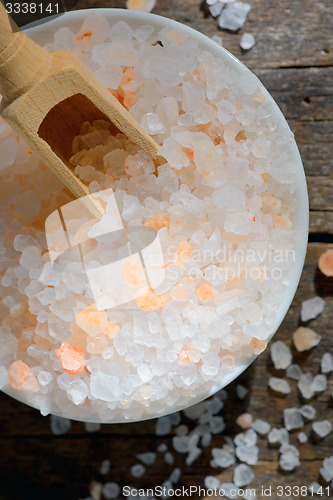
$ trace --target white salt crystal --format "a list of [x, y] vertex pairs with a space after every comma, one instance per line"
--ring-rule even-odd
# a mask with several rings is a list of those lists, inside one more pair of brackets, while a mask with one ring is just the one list
[[241, 384], [237, 384], [236, 389], [236, 393], [239, 399], [244, 399], [247, 395], [248, 394], [248, 390], [243, 386]]
[[41, 265], [42, 261], [40, 251], [38, 248], [34, 247], [28, 247], [24, 249], [20, 258], [20, 265], [26, 269], [30, 269], [37, 268]]
[[113, 482], [108, 482], [103, 485], [103, 486], [102, 492], [106, 500], [119, 498], [118, 497], [120, 493], [120, 487], [117, 483]]
[[154, 32], [154, 28], [152, 26], [146, 25], [142, 25], [144, 26], [141, 26], [134, 31], [134, 35], [137, 40], [141, 42], [143, 42], [148, 39], [150, 35]]
[[287, 369], [286, 373], [287, 377], [298, 381], [301, 377], [303, 373], [300, 367], [296, 364], [291, 364]]
[[209, 11], [212, 17], [217, 18], [221, 13], [224, 6], [221, 2], [218, 1], [208, 6]]
[[138, 366], [137, 371], [139, 376], [143, 382], [147, 382], [151, 380], [153, 377], [153, 375], [150, 368], [146, 363], [143, 363]]
[[133, 30], [132, 29], [126, 22], [122, 21], [120, 21], [110, 28], [109, 32], [109, 36], [112, 41], [117, 42], [125, 42], [131, 40], [134, 34]]
[[51, 383], [52, 379], [53, 381], [53, 377], [52, 373], [49, 372], [44, 370], [42, 370], [38, 373], [37, 378], [37, 379], [40, 385], [44, 387]]
[[224, 210], [232, 212], [237, 210], [244, 205], [245, 201], [245, 196], [244, 192], [236, 188], [231, 186], [227, 186], [214, 191], [212, 195], [212, 199], [216, 205]]
[[70, 430], [71, 426], [71, 422], [69, 419], [54, 415], [50, 415], [50, 426], [52, 434], [57, 435], [62, 435], [66, 433]]
[[250, 467], [244, 464], [240, 464], [234, 469], [233, 478], [234, 484], [239, 487], [242, 487], [248, 485], [255, 478], [255, 474], [254, 473]]
[[269, 433], [271, 428], [270, 424], [267, 422], [260, 419], [255, 419], [252, 425], [252, 427], [257, 433], [261, 435], [265, 435]]
[[299, 352], [302, 352], [308, 350], [318, 345], [322, 337], [313, 330], [307, 327], [299, 327], [293, 334], [293, 341], [296, 348]]
[[213, 491], [216, 487], [218, 489], [220, 486], [220, 482], [218, 478], [213, 476], [206, 476], [204, 480], [204, 484], [207, 489], [213, 489]]
[[278, 428], [274, 428], [269, 432], [268, 437], [268, 441], [270, 444], [274, 444], [278, 443], [282, 444], [289, 443], [289, 435], [287, 429], [283, 428], [277, 429]]
[[247, 446], [241, 445], [243, 446], [237, 446], [236, 449], [236, 455], [239, 460], [248, 464], [249, 465], [256, 465], [258, 461], [259, 448], [256, 446]]
[[202, 449], [198, 448], [199, 447], [195, 447], [191, 449], [187, 457], [186, 456], [185, 462], [187, 466], [191, 466], [199, 457], [202, 453]]
[[169, 465], [175, 464], [174, 463], [175, 460], [173, 455], [169, 452], [168, 452], [166, 453], [165, 453], [164, 457], [165, 463], [167, 463]]
[[299, 452], [295, 446], [287, 444], [283, 444], [280, 449], [281, 457], [280, 455], [280, 460], [279, 462], [282, 469], [289, 471], [293, 470], [296, 467], [300, 465], [299, 456]]
[[330, 421], [326, 420], [321, 420], [323, 421], [317, 421], [312, 424], [312, 428], [317, 435], [322, 438], [325, 437], [331, 432], [332, 428], [332, 424]]
[[305, 322], [315, 318], [320, 314], [323, 312], [325, 305], [325, 300], [320, 297], [316, 296], [303, 302], [302, 304], [301, 311], [301, 319], [304, 323]]
[[179, 183], [178, 177], [168, 164], [166, 164], [158, 167], [158, 176], [156, 182], [158, 184], [168, 191], [172, 193], [174, 193], [178, 191]]
[[288, 431], [293, 429], [297, 429], [304, 426], [304, 422], [303, 419], [302, 414], [299, 408], [291, 407], [293, 408], [288, 408], [283, 410], [284, 419], [284, 423], [285, 427]]
[[234, 443], [238, 446], [243, 446], [241, 445], [248, 446], [254, 446], [257, 442], [257, 436], [256, 432], [252, 429], [249, 429], [249, 430], [243, 433], [238, 433], [234, 439]]
[[95, 398], [110, 402], [118, 400], [122, 397], [122, 391], [119, 382], [119, 378], [99, 371], [95, 373], [92, 373], [90, 377], [90, 389], [91, 393]]
[[320, 473], [321, 475], [327, 483], [333, 479], [333, 456], [329, 456], [331, 457], [326, 457], [323, 461], [322, 468], [321, 466]]
[[307, 374], [302, 375], [299, 380], [297, 385], [302, 395], [305, 399], [309, 399], [314, 396], [314, 391], [312, 385], [312, 383], [313, 379], [311, 374], [309, 373], [305, 373]]
[[235, 484], [230, 482], [228, 483], [222, 483], [220, 484], [220, 488], [223, 492], [223, 495], [226, 497], [230, 499], [236, 499], [238, 495], [237, 489]]
[[[108, 88], [113, 89], [118, 89], [121, 82], [123, 76], [123, 72], [120, 66], [109, 64], [111, 65], [106, 65], [98, 69], [94, 72], [95, 76], [100, 80], [102, 84]], [[95, 175], [96, 177], [96, 170]]]
[[14, 164], [17, 154], [18, 149], [18, 145], [16, 140], [12, 138], [6, 138], [1, 144], [0, 168], [0, 171], [5, 168]]
[[99, 472], [101, 475], [105, 475], [109, 473], [111, 464], [110, 460], [106, 459], [101, 463], [101, 465], [99, 471]]
[[32, 236], [28, 235], [20, 235], [20, 234], [15, 236], [13, 244], [15, 250], [18, 251], [23, 252], [26, 248], [30, 247], [34, 247], [38, 246], [38, 243]]
[[285, 380], [280, 378], [274, 377], [270, 377], [268, 384], [271, 389], [277, 392], [284, 394], [289, 394], [291, 390], [289, 383]]
[[304, 443], [308, 441], [308, 437], [307, 436], [304, 432], [300, 432], [298, 435], [298, 438], [299, 442], [303, 444]]
[[242, 27], [246, 20], [247, 16], [251, 9], [251, 5], [243, 2], [235, 1], [237, 2], [231, 3], [226, 5], [221, 14], [218, 21], [219, 28], [226, 29], [232, 31], [238, 31]]
[[234, 456], [223, 449], [221, 448], [212, 448], [211, 452], [214, 459], [216, 463], [219, 467], [227, 468], [235, 463], [235, 461], [236, 461]]
[[147, 465], [151, 465], [155, 463], [156, 457], [156, 453], [152, 452], [144, 452], [146, 453], [142, 453], [136, 454], [136, 458], [140, 460], [143, 464]]
[[141, 464], [135, 464], [137, 465], [133, 465], [130, 469], [131, 475], [136, 478], [139, 478], [143, 476], [146, 470], [145, 467]]
[[187, 212], [194, 215], [199, 217], [203, 216], [206, 212], [206, 208], [204, 202], [200, 199], [194, 196], [190, 193], [184, 192], [173, 193], [170, 197], [170, 203], [177, 206], [183, 208]]
[[178, 483], [179, 480], [181, 476], [182, 471], [181, 470], [179, 467], [176, 467], [171, 473], [169, 477], [169, 481], [174, 484]]
[[276, 369], [285, 369], [291, 364], [292, 360], [292, 356], [291, 352], [289, 348], [285, 343], [281, 341], [276, 341], [278, 342], [274, 342], [271, 346], [271, 358], [273, 362]]
[[247, 213], [243, 212], [236, 212], [231, 214], [227, 214], [225, 220], [224, 227], [227, 232], [236, 234], [237, 235], [245, 235], [249, 234], [251, 228], [250, 225], [250, 221]]
[[322, 373], [331, 373], [333, 370], [333, 357], [331, 353], [327, 352], [322, 356], [321, 363], [321, 369]]
[[122, 218], [127, 221], [131, 220], [132, 219], [137, 215], [140, 210], [141, 206], [137, 197], [135, 196], [125, 194], [123, 198], [123, 202], [124, 204], [122, 214]]
[[162, 134], [166, 133], [166, 131], [165, 127], [161, 121], [159, 115], [155, 113], [147, 113], [142, 117], [141, 122], [142, 127], [151, 135]]
[[69, 28], [65, 27], [64, 27], [57, 30], [54, 35], [54, 43], [53, 50], [71, 50], [73, 47], [73, 40], [75, 35], [74, 34]]
[[303, 405], [300, 409], [302, 416], [308, 420], [312, 420], [315, 418], [316, 414], [316, 409], [313, 407], [309, 405]]
[[217, 414], [223, 408], [224, 404], [218, 397], [214, 396], [214, 397], [206, 401], [205, 402], [205, 406], [209, 412], [213, 415]]
[[42, 271], [38, 280], [42, 283], [49, 286], [55, 286], [59, 284], [61, 280], [61, 273], [59, 268], [60, 267], [55, 264], [50, 263], [52, 262], [46, 262], [43, 267]]
[[322, 392], [326, 390], [327, 388], [327, 378], [325, 375], [321, 374], [314, 376], [311, 386], [311, 389], [315, 392]]
[[244, 50], [246, 51], [251, 49], [255, 44], [256, 43], [255, 39], [253, 35], [249, 33], [244, 33], [241, 38], [240, 43], [240, 47]]
[[69, 397], [73, 402], [75, 405], [79, 405], [83, 403], [87, 397], [89, 393], [89, 390], [87, 384], [83, 381], [78, 379], [73, 381], [67, 390], [67, 393]]
[[155, 431], [156, 435], [161, 436], [169, 434], [171, 431], [171, 421], [169, 416], [165, 416], [160, 418], [159, 418], [156, 423], [156, 427]]

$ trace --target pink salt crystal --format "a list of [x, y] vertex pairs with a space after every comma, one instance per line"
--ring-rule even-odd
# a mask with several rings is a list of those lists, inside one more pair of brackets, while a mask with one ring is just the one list
[[308, 350], [317, 345], [318, 345], [322, 337], [313, 330], [307, 327], [300, 327], [293, 333], [293, 341], [297, 351], [302, 352]]
[[73, 375], [77, 375], [81, 373], [84, 369], [85, 365], [85, 353], [83, 348], [74, 346], [65, 342], [61, 343], [61, 348], [56, 350], [56, 353], [63, 368], [68, 374]]
[[136, 10], [144, 12], [151, 12], [155, 6], [156, 2], [156, 0], [126, 0], [126, 5], [127, 9]]
[[247, 413], [243, 413], [236, 419], [236, 423], [243, 429], [248, 429], [252, 426], [253, 422], [253, 417], [251, 414]]
[[32, 373], [28, 365], [27, 365], [20, 360], [17, 360], [10, 365], [8, 373], [8, 377], [10, 385], [14, 388], [20, 391], [38, 392], [39, 388], [38, 382], [36, 378]]
[[89, 488], [91, 497], [94, 500], [101, 500], [103, 486], [102, 483], [98, 482], [94, 480], [95, 481], [92, 481]]
[[321, 255], [318, 262], [318, 266], [320, 270], [325, 276], [329, 277], [333, 277], [333, 249], [329, 249]]

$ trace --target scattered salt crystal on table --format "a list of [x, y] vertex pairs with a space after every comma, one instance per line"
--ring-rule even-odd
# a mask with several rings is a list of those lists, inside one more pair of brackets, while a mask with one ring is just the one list
[[259, 448], [256, 446], [250, 446], [240, 445], [242, 446], [237, 446], [235, 451], [236, 455], [239, 460], [248, 464], [249, 465], [256, 465], [258, 461]]
[[267, 422], [263, 420], [259, 419], [257, 419], [253, 421], [252, 427], [257, 433], [261, 435], [265, 435], [269, 433], [271, 429], [271, 425]]
[[217, 18], [221, 13], [224, 7], [224, 3], [218, 1], [213, 4], [208, 5], [208, 9], [210, 13], [213, 18]]
[[271, 358], [273, 362], [276, 369], [286, 369], [291, 364], [292, 360], [292, 355], [289, 347], [285, 343], [281, 341], [277, 341], [272, 344], [270, 350], [271, 348]]
[[253, 421], [253, 417], [251, 414], [247, 413], [243, 413], [237, 417], [236, 422], [241, 428], [245, 429], [249, 429], [252, 425]]
[[145, 468], [142, 464], [135, 464], [130, 468], [130, 472], [133, 477], [138, 478], [142, 477], [145, 473], [146, 469]]
[[333, 249], [329, 249], [321, 255], [318, 262], [318, 266], [320, 270], [325, 276], [329, 277], [333, 277]]
[[156, 435], [161, 436], [169, 434], [171, 431], [171, 423], [170, 416], [165, 416], [160, 418], [159, 418], [156, 423], [156, 427], [155, 431]]
[[268, 435], [268, 441], [270, 444], [274, 444], [278, 443], [283, 444], [289, 443], [289, 436], [288, 432], [286, 428], [272, 428]]
[[252, 469], [248, 466], [244, 464], [241, 464], [234, 468], [233, 478], [234, 484], [239, 487], [242, 487], [248, 485], [254, 479], [255, 475]]
[[99, 471], [99, 472], [101, 475], [105, 475], [109, 473], [111, 465], [111, 464], [110, 460], [106, 459], [101, 463], [101, 465]]
[[327, 352], [323, 354], [321, 361], [321, 372], [325, 374], [327, 373], [331, 373], [333, 370], [333, 357], [331, 353]]
[[329, 456], [331, 457], [326, 457], [323, 461], [322, 467], [320, 469], [320, 473], [326, 482], [333, 480], [333, 456]]
[[66, 433], [70, 430], [71, 426], [71, 422], [69, 419], [54, 415], [50, 415], [50, 426], [52, 434], [57, 435], [62, 435]]
[[308, 420], [312, 420], [315, 418], [316, 414], [316, 409], [310, 405], [303, 405], [300, 409], [302, 416]]
[[173, 455], [169, 452], [167, 452], [166, 454], [165, 452], [164, 459], [165, 463], [169, 464], [167, 465], [171, 465], [173, 464], [175, 460]]
[[308, 399], [312, 398], [314, 394], [314, 391], [312, 386], [313, 378], [311, 374], [310, 373], [306, 373], [301, 376], [297, 384], [300, 391], [303, 397], [303, 398]]
[[138, 10], [138, 11], [147, 12], [151, 12], [155, 6], [156, 2], [156, 0], [126, 0], [126, 5], [127, 9]]
[[284, 417], [284, 423], [285, 427], [288, 431], [293, 429], [297, 429], [303, 427], [304, 425], [304, 421], [302, 415], [302, 414], [299, 408], [291, 407], [293, 408], [288, 408], [284, 409], [283, 413]]
[[301, 369], [298, 364], [293, 364], [288, 367], [286, 372], [286, 376], [291, 379], [296, 380], [298, 381], [302, 375], [303, 373]]
[[166, 452], [168, 448], [166, 444], [165, 443], [161, 443], [159, 446], [158, 444], [157, 451], [161, 453], [165, 453]]
[[113, 482], [108, 482], [103, 485], [102, 493], [106, 499], [107, 500], [109, 500], [118, 498], [118, 497], [120, 493], [120, 487], [117, 483]]
[[212, 448], [211, 452], [215, 462], [216, 462], [216, 465], [220, 467], [227, 468], [234, 464], [236, 460], [234, 456], [223, 449], [221, 448]]
[[294, 468], [300, 465], [299, 454], [299, 452], [295, 446], [286, 444], [283, 444], [280, 449], [281, 457], [280, 455], [280, 460], [279, 462], [282, 469], [289, 471], [294, 470]]
[[303, 302], [302, 304], [301, 311], [301, 319], [304, 323], [305, 322], [315, 318], [323, 312], [325, 305], [325, 300], [320, 297], [316, 296]]
[[318, 345], [321, 339], [320, 335], [310, 328], [306, 327], [299, 327], [293, 334], [293, 341], [296, 348], [299, 352], [304, 352], [302, 351], [308, 350]]
[[226, 5], [221, 14], [218, 20], [218, 24], [220, 28], [232, 31], [238, 31], [244, 24], [246, 20], [247, 16], [251, 9], [251, 5], [247, 3], [238, 1]]
[[237, 384], [236, 387], [236, 393], [239, 399], [243, 399], [247, 396], [248, 392], [248, 388], [247, 390], [243, 385], [239, 384]]
[[156, 453], [152, 452], [144, 452], [146, 453], [142, 453], [136, 454], [136, 458], [140, 460], [143, 464], [147, 465], [151, 465], [155, 463], [156, 457]]
[[252, 34], [248, 33], [244, 33], [241, 38], [240, 43], [240, 47], [245, 51], [249, 50], [254, 46], [256, 42], [254, 37]]
[[170, 474], [169, 479], [171, 483], [175, 484], [179, 482], [182, 472], [180, 468], [178, 467], [176, 467]]
[[308, 437], [307, 436], [304, 432], [300, 432], [298, 435], [298, 438], [299, 442], [303, 444], [304, 443], [308, 441]]
[[220, 482], [218, 478], [210, 475], [208, 476], [206, 476], [204, 480], [204, 484], [207, 489], [212, 489], [219, 488], [220, 486]]
[[312, 384], [311, 382], [311, 387], [314, 392], [322, 392], [326, 390], [327, 388], [327, 378], [326, 376], [322, 374], [317, 374], [313, 379]]
[[312, 428], [317, 435], [318, 436], [322, 438], [325, 437], [331, 432], [332, 428], [332, 424], [330, 421], [326, 420], [321, 420], [323, 421], [317, 421], [312, 423]]
[[289, 394], [291, 390], [289, 383], [285, 380], [280, 378], [274, 377], [270, 377], [268, 384], [271, 389], [279, 393], [284, 394]]

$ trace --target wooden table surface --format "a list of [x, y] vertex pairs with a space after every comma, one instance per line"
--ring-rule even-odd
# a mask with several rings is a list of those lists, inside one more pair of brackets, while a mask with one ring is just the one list
[[[306, 172], [310, 199], [310, 233], [307, 259], [299, 287], [290, 309], [275, 338], [286, 341], [292, 347], [291, 334], [300, 323], [300, 303], [318, 293], [328, 301], [324, 312], [310, 324], [323, 337], [320, 345], [314, 350], [303, 355], [294, 352], [296, 361], [301, 362], [303, 371], [319, 372], [320, 357], [327, 351], [332, 351], [333, 319], [333, 279], [324, 279], [317, 269], [318, 256], [326, 249], [333, 246], [333, 164], [332, 144], [333, 128], [333, 0], [247, 0], [252, 6], [247, 22], [238, 34], [218, 31], [216, 20], [205, 15], [199, 0], [157, 0], [154, 12], [186, 24], [209, 36], [222, 34], [224, 46], [247, 65], [261, 80], [281, 108], [295, 134]], [[44, 418], [37, 411], [17, 402], [1, 393], [0, 430], [0, 500], [61, 499], [75, 500], [89, 496], [89, 485], [93, 479], [101, 480], [98, 471], [102, 460], [110, 458], [112, 471], [104, 479], [143, 488], [156, 486], [165, 481], [174, 466], [182, 467], [183, 473], [179, 485], [203, 485], [203, 478], [209, 474], [217, 475], [225, 481], [232, 480], [232, 468], [222, 474], [222, 470], [210, 468], [211, 450], [206, 448], [199, 460], [190, 467], [184, 466], [184, 456], [175, 453], [175, 465], [165, 465], [161, 455], [142, 478], [136, 480], [129, 475], [129, 467], [137, 462], [134, 453], [154, 450], [159, 443], [166, 442], [171, 450], [171, 435], [164, 438], [155, 436], [155, 420], [137, 424], [103, 425], [100, 432], [87, 434], [82, 423], [73, 422], [70, 432], [60, 437], [51, 435], [48, 417]], [[267, 392], [267, 377], [277, 374], [266, 351], [237, 381], [249, 389], [249, 395], [242, 401], [235, 397], [236, 382], [228, 386], [229, 397], [225, 415], [229, 436], [241, 431], [233, 421], [241, 412], [248, 411], [256, 418], [266, 419], [275, 427], [283, 426], [282, 415], [283, 407], [304, 405], [294, 384], [291, 394], [284, 398], [276, 398]], [[251, 487], [286, 485], [302, 485], [319, 480], [319, 469], [324, 458], [333, 453], [333, 432], [328, 437], [319, 442], [311, 438], [308, 443], [301, 445], [301, 466], [291, 473], [280, 473], [278, 464], [279, 454], [277, 448], [269, 448], [263, 439], [259, 440], [260, 452], [258, 465], [254, 467], [256, 478]], [[318, 418], [333, 420], [333, 399], [329, 396], [333, 388], [332, 376], [329, 390], [310, 401], [316, 406]], [[124, 8], [126, 0], [80, 0], [75, 8], [102, 7]], [[242, 53], [239, 47], [240, 36], [245, 31], [255, 34], [257, 45], [247, 53]], [[218, 447], [224, 443], [223, 435], [215, 435], [211, 445]]]

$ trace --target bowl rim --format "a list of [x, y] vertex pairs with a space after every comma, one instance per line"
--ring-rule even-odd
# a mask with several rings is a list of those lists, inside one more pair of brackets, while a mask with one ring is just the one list
[[[71, 27], [74, 31], [79, 28], [87, 16], [92, 13], [100, 15], [108, 19], [109, 23], [113, 25], [120, 21], [128, 22], [132, 27], [134, 23], [141, 26], [151, 24], [158, 30], [167, 27], [189, 33], [199, 41], [199, 47], [210, 52], [214, 57], [221, 58], [231, 67], [239, 73], [249, 72], [254, 75], [239, 59], [207, 36], [193, 28], [172, 19], [159, 15], [131, 10], [114, 8], [92, 8], [66, 12], [60, 15], [50, 16], [48, 21], [36, 21], [22, 27], [26, 34], [37, 42], [45, 44], [45, 38], [51, 38], [55, 31], [61, 27]], [[290, 157], [295, 167], [295, 173], [297, 185], [296, 197], [298, 209], [296, 209], [295, 224], [299, 235], [295, 250], [297, 261], [293, 263], [290, 275], [290, 283], [284, 294], [283, 299], [278, 310], [278, 319], [272, 327], [273, 332], [267, 340], [267, 345], [278, 330], [289, 309], [299, 284], [306, 256], [309, 224], [309, 204], [306, 179], [303, 164], [294, 138], [290, 150]], [[161, 414], [146, 415], [142, 418], [105, 421], [97, 420], [101, 423], [124, 423], [148, 420], [173, 413], [192, 406], [208, 398], [231, 383], [252, 364], [258, 355], [253, 354], [247, 358], [247, 362], [236, 366], [232, 372], [224, 377], [219, 385], [214, 385], [204, 397], [199, 396], [186, 405], [171, 409]], [[267, 100], [273, 104], [273, 114], [277, 115], [283, 124], [290, 130], [289, 126], [282, 112], [273, 98], [259, 79], [261, 85], [261, 89]], [[17, 400], [39, 410], [39, 408], [20, 398], [20, 393], [8, 386], [1, 391]], [[67, 417], [73, 420], [88, 422], [98, 422], [93, 418]], [[52, 414], [64, 417], [60, 413], [51, 411]]]

